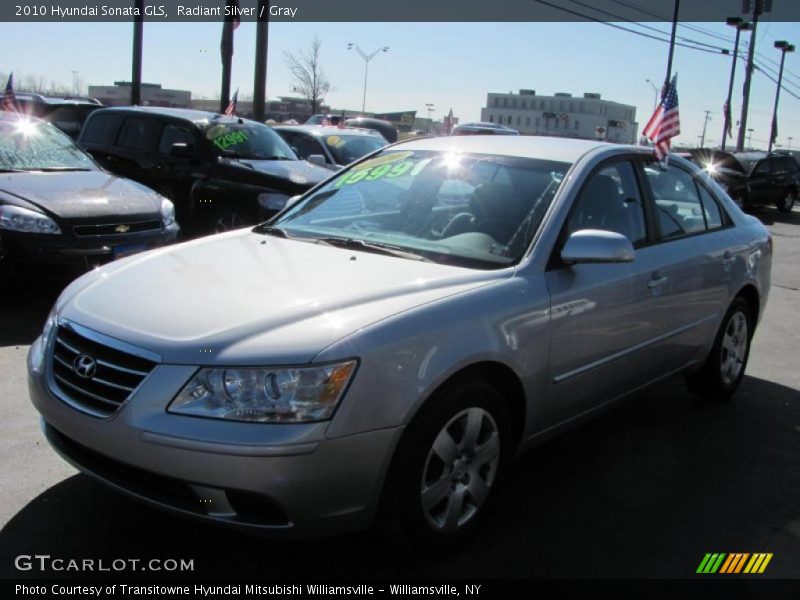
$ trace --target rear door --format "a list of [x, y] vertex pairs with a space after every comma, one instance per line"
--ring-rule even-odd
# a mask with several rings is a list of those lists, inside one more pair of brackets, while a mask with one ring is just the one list
[[779, 197], [775, 189], [771, 165], [769, 159], [762, 159], [755, 164], [750, 176], [750, 185], [751, 201], [758, 203], [773, 203], [777, 201]]
[[157, 153], [158, 139], [164, 121], [152, 116], [133, 113], [125, 119], [113, 150], [117, 160], [113, 169], [118, 174], [133, 179], [155, 189], [161, 183], [159, 175], [160, 163], [160, 158]]
[[679, 368], [700, 358], [714, 336], [720, 320], [726, 309], [729, 295], [729, 286], [736, 250], [731, 221], [713, 194], [691, 168], [671, 163], [666, 170], [649, 159], [642, 164], [646, 194], [652, 207], [656, 229], [657, 242], [669, 259], [669, 264], [661, 270], [670, 283], [664, 289], [665, 312], [663, 318], [669, 339], [664, 342], [664, 356], [669, 358], [672, 369]]

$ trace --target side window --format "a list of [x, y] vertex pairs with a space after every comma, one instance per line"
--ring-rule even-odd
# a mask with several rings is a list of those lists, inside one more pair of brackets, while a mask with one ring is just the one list
[[697, 184], [702, 204], [707, 227], [710, 230], [721, 228], [725, 222], [719, 205], [709, 192], [701, 185]]
[[634, 244], [643, 243], [646, 239], [645, 219], [642, 200], [632, 164], [626, 161], [607, 166], [593, 175], [582, 189], [568, 223], [568, 233], [584, 229], [598, 229], [612, 231], [624, 235]]
[[180, 143], [184, 143], [188, 145], [194, 144], [196, 140], [194, 136], [190, 130], [186, 128], [171, 124], [166, 124], [162, 131], [159, 142], [159, 154], [169, 155], [173, 144]]
[[660, 230], [662, 239], [672, 238], [705, 230], [706, 226], [703, 208], [694, 180], [690, 174], [674, 166], [670, 166], [666, 171], [654, 165], [650, 165], [645, 168], [646, 176], [652, 190], [655, 203], [656, 217]]
[[130, 118], [126, 120], [118, 145], [121, 147], [136, 150], [150, 150], [154, 149], [157, 134], [160, 123], [154, 119], [134, 118]]
[[753, 175], [757, 175], [764, 176], [770, 174], [770, 165], [768, 160], [761, 160], [756, 166], [753, 171]]
[[122, 119], [120, 114], [97, 114], [93, 115], [86, 125], [81, 137], [81, 143], [108, 145], [112, 143]]
[[297, 135], [294, 139], [294, 146], [297, 150], [298, 154], [301, 159], [307, 159], [310, 155], [315, 154], [326, 155], [320, 143], [315, 139], [309, 136], [303, 135]]

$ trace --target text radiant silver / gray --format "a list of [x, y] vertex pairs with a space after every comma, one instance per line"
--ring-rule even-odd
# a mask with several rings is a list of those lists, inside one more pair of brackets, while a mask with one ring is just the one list
[[270, 223], [126, 258], [78, 279], [63, 292], [29, 355], [30, 392], [50, 444], [78, 468], [135, 497], [185, 514], [273, 534], [308, 535], [366, 527], [376, 519], [406, 545], [459, 543], [479, 525], [508, 458], [538, 440], [645, 386], [676, 373], [685, 373], [691, 390], [708, 401], [728, 398], [743, 378], [752, 336], [769, 292], [772, 242], [760, 222], [742, 213], [713, 181], [686, 161], [674, 156], [666, 168], [653, 162], [647, 149], [571, 140], [497, 136], [423, 139], [388, 147], [334, 175], [301, 198]]

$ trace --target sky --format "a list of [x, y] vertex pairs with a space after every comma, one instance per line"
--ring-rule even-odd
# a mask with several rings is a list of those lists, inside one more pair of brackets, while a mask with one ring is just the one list
[[[599, 92], [602, 98], [636, 106], [640, 132], [653, 110], [654, 92], [647, 79], [660, 86], [665, 76], [668, 45], [596, 23], [313, 23], [282, 22], [270, 24], [267, 94], [270, 99], [292, 94], [293, 82], [283, 54], [306, 49], [315, 35], [320, 37], [322, 66], [335, 89], [324, 100], [335, 108], [361, 109], [365, 62], [346, 45], [356, 43], [367, 53], [386, 45], [391, 49], [370, 61], [366, 102], [366, 111], [385, 112], [417, 110], [418, 116], [427, 116], [426, 103], [434, 104], [433, 118], [441, 119], [451, 110], [462, 121], [478, 120], [488, 92], [518, 92], [519, 88], [536, 90], [538, 94]], [[118, 80], [130, 80], [131, 23], [0, 23], [0, 70], [70, 84], [75, 69], [85, 84], [109, 85]], [[191, 90], [194, 98], [216, 97], [220, 86], [220, 23], [144, 23], [143, 80], [171, 88]], [[676, 143], [694, 146], [699, 142], [707, 109], [710, 113], [705, 145], [719, 144], [722, 130], [722, 106], [727, 92], [731, 57], [677, 47], [672, 70], [677, 73], [682, 132]], [[748, 127], [753, 127], [752, 146], [767, 147], [776, 84], [757, 71], [752, 86]], [[232, 85], [242, 95], [252, 95], [256, 24], [245, 22], [236, 30]], [[756, 44], [757, 60], [776, 71], [781, 52], [772, 47], [775, 40], [786, 39], [800, 46], [800, 23], [771, 23], [768, 19], [759, 24]], [[800, 149], [800, 100], [783, 90], [780, 99], [778, 144]], [[681, 25], [678, 34], [709, 44], [732, 48], [733, 30], [723, 24], [704, 23], [692, 25], [729, 40], [731, 44]], [[800, 98], [800, 52], [787, 55], [784, 76], [785, 87]], [[744, 70], [740, 61], [733, 95], [734, 121], [739, 118]], [[651, 23], [646, 25], [668, 32], [669, 24]]]

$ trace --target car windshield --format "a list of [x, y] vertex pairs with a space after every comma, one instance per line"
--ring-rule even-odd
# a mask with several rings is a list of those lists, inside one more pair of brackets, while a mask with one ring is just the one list
[[211, 143], [212, 148], [216, 154], [223, 157], [262, 160], [297, 160], [296, 155], [281, 137], [266, 125], [255, 123], [240, 123], [233, 122], [212, 124], [206, 131], [205, 136]]
[[359, 159], [368, 154], [381, 148], [386, 145], [385, 140], [381, 137], [369, 135], [344, 135], [337, 134], [324, 136], [323, 140], [330, 151], [336, 163], [340, 165], [346, 165]]
[[61, 170], [95, 170], [96, 166], [89, 156], [84, 152], [67, 136], [50, 124], [22, 117], [17, 119], [0, 120], [0, 171]]
[[473, 268], [501, 268], [515, 263], [521, 258], [537, 230], [570, 165], [566, 163], [504, 156], [425, 151], [404, 151], [393, 148], [367, 160], [343, 172], [310, 195], [263, 231], [301, 240]]

